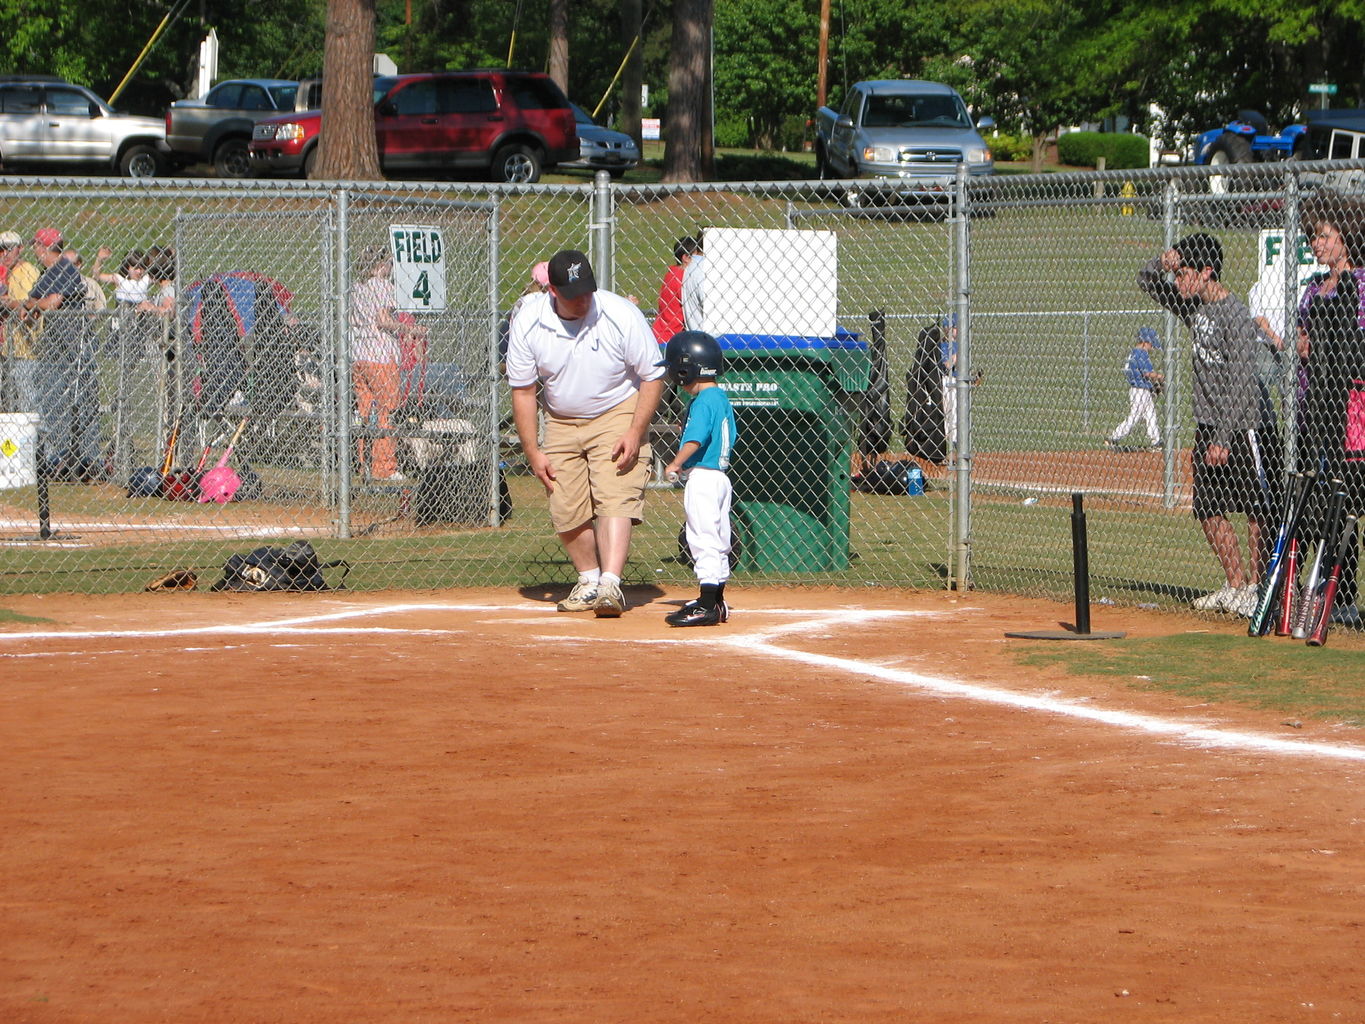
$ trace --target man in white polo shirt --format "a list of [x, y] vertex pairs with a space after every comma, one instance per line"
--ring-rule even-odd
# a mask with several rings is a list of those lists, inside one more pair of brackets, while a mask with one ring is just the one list
[[[650, 464], [647, 432], [664, 389], [664, 370], [657, 365], [660, 351], [647, 322], [633, 302], [610, 292], [598, 291], [590, 263], [583, 253], [566, 249], [549, 260], [549, 292], [526, 296], [511, 321], [506, 365], [515, 424], [528, 464], [547, 490], [553, 527], [579, 575], [571, 594], [556, 606], [562, 611], [593, 611], [599, 617], [618, 617], [626, 608], [620, 585], [634, 523], [641, 522]], [[537, 391], [547, 416], [543, 444], [537, 440]]]

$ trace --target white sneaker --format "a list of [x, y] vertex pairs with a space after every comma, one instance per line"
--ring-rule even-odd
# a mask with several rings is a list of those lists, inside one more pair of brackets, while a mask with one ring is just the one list
[[604, 583], [599, 587], [593, 609], [596, 617], [603, 618], [612, 618], [619, 617], [625, 611], [625, 600], [619, 585]]
[[1240, 593], [1240, 589], [1226, 585], [1193, 601], [1192, 606], [1195, 610], [1204, 611], [1226, 611], [1230, 602]]
[[557, 610], [563, 612], [580, 612], [593, 610], [597, 602], [598, 594], [597, 585], [589, 583], [580, 582], [575, 584], [570, 593], [566, 598], [558, 602], [556, 606]]
[[1252, 584], [1243, 587], [1236, 591], [1235, 596], [1225, 605], [1224, 610], [1231, 614], [1246, 618], [1250, 618], [1256, 609], [1258, 597], [1258, 589], [1256, 585]]

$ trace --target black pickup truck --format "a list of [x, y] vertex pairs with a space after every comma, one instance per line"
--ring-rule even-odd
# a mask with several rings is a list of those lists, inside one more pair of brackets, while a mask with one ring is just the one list
[[274, 79], [235, 79], [218, 83], [201, 98], [172, 102], [165, 115], [166, 140], [175, 159], [184, 164], [200, 163], [211, 164], [220, 178], [242, 178], [251, 175], [248, 147], [254, 124], [262, 119], [280, 114], [319, 108], [321, 89], [320, 79], [303, 82]]

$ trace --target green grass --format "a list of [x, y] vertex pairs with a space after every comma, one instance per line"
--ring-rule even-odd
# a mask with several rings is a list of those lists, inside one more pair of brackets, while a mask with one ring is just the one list
[[36, 624], [50, 624], [53, 620], [47, 618], [31, 616], [22, 614], [0, 606], [0, 624], [9, 623]]
[[1100, 675], [1124, 681], [1134, 690], [1171, 693], [1200, 703], [1235, 704], [1305, 718], [1339, 722], [1354, 726], [1365, 725], [1365, 653], [1355, 643], [1350, 650], [1329, 645], [1318, 650], [1280, 638], [1250, 639], [1246, 637], [1193, 632], [1161, 637], [1078, 643], [1034, 642], [1017, 655], [1019, 663], [1034, 667], [1056, 667], [1075, 675]]

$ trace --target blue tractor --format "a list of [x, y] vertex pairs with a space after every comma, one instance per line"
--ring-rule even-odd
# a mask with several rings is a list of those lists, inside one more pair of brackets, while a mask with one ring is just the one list
[[[1199, 165], [1215, 166], [1271, 162], [1306, 156], [1306, 127], [1302, 125], [1290, 125], [1277, 134], [1272, 134], [1264, 117], [1256, 111], [1242, 110], [1226, 126], [1201, 133], [1196, 137], [1194, 162]], [[1226, 178], [1217, 176], [1210, 179], [1210, 192], [1226, 192]]]

